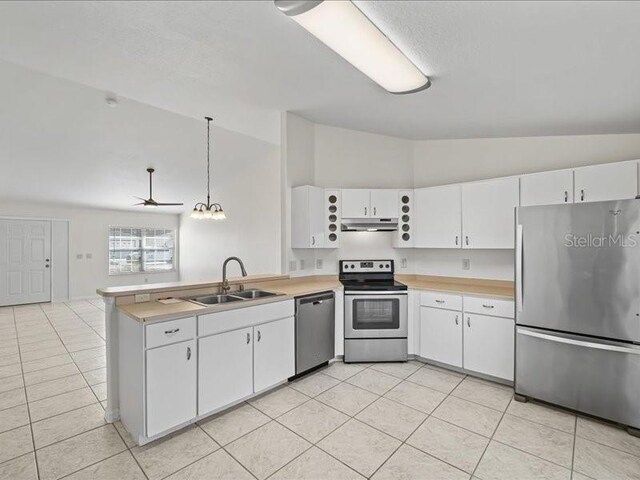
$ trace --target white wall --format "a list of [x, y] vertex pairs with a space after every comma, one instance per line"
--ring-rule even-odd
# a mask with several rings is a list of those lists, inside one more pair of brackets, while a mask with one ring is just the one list
[[[128, 275], [108, 276], [108, 229], [110, 225], [165, 228], [178, 229], [179, 219], [178, 215], [141, 212], [131, 212], [77, 207], [64, 205], [17, 203], [2, 201], [0, 205], [0, 216], [34, 218], [69, 219], [69, 295], [71, 299], [95, 297], [97, 288], [101, 287], [172, 281], [179, 280], [179, 272], [134, 274]], [[77, 259], [76, 254], [82, 254], [83, 259]], [[91, 259], [86, 258], [87, 253], [92, 255]]]
[[[279, 148], [275, 145], [237, 133], [224, 131], [218, 133], [214, 156], [221, 160], [216, 162], [212, 171], [213, 188], [212, 201], [221, 202], [228, 219], [223, 221], [205, 220], [195, 220], [189, 217], [189, 210], [180, 217], [180, 252], [181, 280], [189, 281], [221, 279], [222, 262], [229, 256], [237, 256], [242, 259], [249, 274], [281, 273], [281, 193]], [[238, 265], [230, 265], [229, 275], [240, 275]], [[205, 185], [200, 189], [202, 201], [206, 200], [206, 190]]]
[[413, 164], [414, 186], [418, 187], [438, 185], [566, 168], [636, 159], [640, 159], [640, 134], [623, 134], [619, 135], [597, 135], [478, 139], [422, 141], [414, 142], [414, 159]]

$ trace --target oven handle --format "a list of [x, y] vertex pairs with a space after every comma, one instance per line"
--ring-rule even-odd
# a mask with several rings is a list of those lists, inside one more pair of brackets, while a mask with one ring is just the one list
[[371, 296], [385, 295], [400, 296], [398, 295], [406, 296], [408, 292], [404, 291], [367, 291], [349, 292], [345, 291], [344, 296]]

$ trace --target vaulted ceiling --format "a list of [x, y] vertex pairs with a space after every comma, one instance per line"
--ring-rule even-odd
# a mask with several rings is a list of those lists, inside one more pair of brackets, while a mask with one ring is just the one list
[[278, 111], [291, 111], [315, 122], [412, 139], [428, 139], [640, 132], [640, 61], [640, 2], [500, 2], [356, 1], [357, 5], [433, 80], [432, 88], [416, 94], [398, 97], [385, 92], [276, 9], [271, 1], [229, 1], [211, 2], [0, 2], [0, 59], [71, 80], [195, 118], [214, 112], [222, 126], [278, 143]]

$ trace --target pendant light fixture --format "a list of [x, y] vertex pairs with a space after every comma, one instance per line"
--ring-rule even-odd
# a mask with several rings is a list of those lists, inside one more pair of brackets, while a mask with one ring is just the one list
[[210, 117], [204, 117], [207, 121], [207, 199], [206, 203], [199, 202], [195, 204], [190, 216], [196, 219], [210, 219], [219, 220], [226, 219], [226, 216], [221, 205], [217, 203], [211, 203], [210, 200], [210, 123], [213, 119]]

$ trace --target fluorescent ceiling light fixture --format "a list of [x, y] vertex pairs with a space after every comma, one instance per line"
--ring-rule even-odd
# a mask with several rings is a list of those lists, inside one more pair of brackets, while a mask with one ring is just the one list
[[295, 21], [363, 73], [390, 93], [399, 94], [413, 93], [428, 88], [431, 84], [430, 80], [350, 1], [346, 0], [307, 1], [303, 0], [274, 0], [276, 7]]

